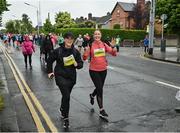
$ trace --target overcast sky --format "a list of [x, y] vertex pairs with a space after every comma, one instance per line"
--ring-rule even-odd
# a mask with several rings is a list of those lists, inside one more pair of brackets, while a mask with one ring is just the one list
[[[50, 14], [51, 22], [54, 23], [55, 14], [60, 11], [67, 11], [70, 13], [71, 13], [72, 18], [74, 18], [82, 16], [87, 17], [90, 12], [93, 14], [91, 15], [98, 17], [106, 15], [107, 12], [111, 12], [115, 5], [117, 1], [117, 0], [40, 0], [41, 10], [41, 19], [43, 24], [45, 20], [48, 16], [48, 12], [50, 12]], [[9, 8], [10, 11], [4, 13], [3, 18], [3, 23], [4, 23], [11, 19], [21, 19], [22, 14], [25, 13], [27, 14], [33, 23], [34, 26], [37, 25], [37, 9], [24, 4], [24, 2], [26, 2], [33, 5], [38, 6], [38, 0], [7, 0], [9, 4], [12, 4]], [[119, 3], [120, 2], [131, 2], [136, 3], [137, 0], [118, 0]]]

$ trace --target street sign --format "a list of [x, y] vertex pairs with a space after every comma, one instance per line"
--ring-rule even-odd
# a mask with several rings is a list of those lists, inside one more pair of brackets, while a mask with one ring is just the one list
[[166, 14], [162, 14], [161, 16], [161, 20], [166, 20], [167, 19], [167, 15]]
[[149, 33], [149, 27], [151, 26], [147, 25], [146, 33]]

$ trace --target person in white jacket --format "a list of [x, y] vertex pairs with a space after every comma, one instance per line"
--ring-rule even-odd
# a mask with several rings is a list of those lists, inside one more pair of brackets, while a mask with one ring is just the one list
[[74, 44], [76, 46], [77, 44], [79, 52], [81, 53], [81, 52], [83, 41], [82, 35], [79, 35], [79, 36], [76, 40]]

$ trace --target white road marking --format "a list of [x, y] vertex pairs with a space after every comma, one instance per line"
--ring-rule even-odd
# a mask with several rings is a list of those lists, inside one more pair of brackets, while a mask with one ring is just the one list
[[174, 88], [179, 89], [180, 91], [180, 87], [170, 84], [164, 82], [158, 81], [156, 81], [157, 83], [168, 86]]

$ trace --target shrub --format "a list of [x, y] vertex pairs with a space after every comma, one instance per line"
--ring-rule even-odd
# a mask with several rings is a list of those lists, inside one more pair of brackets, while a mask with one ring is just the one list
[[2, 110], [4, 106], [3, 98], [0, 94], [0, 112]]
[[115, 24], [113, 27], [113, 29], [120, 29], [121, 28], [119, 24]]
[[[111, 29], [100, 29], [100, 30], [102, 33], [102, 39], [106, 39], [108, 35], [111, 39], [113, 37], [117, 37], [118, 34], [120, 36], [122, 40], [127, 39], [131, 39], [135, 41], [138, 41], [143, 40], [146, 34], [146, 31], [142, 30], [127, 30]], [[88, 28], [68, 28], [66, 29], [56, 29], [56, 31], [55, 32], [59, 34], [60, 33], [64, 34], [64, 33], [68, 32], [72, 32], [74, 34], [75, 38], [77, 38], [79, 34], [83, 35], [87, 33], [91, 36], [92, 36], [95, 30], [96, 29]]]

